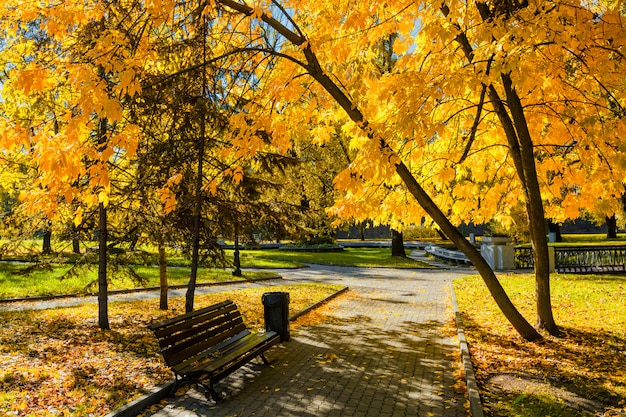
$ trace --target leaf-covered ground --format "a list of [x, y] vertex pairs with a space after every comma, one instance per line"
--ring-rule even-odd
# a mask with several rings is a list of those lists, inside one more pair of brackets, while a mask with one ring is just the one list
[[[564, 331], [563, 337], [546, 336], [541, 342], [528, 342], [519, 337], [498, 310], [479, 277], [469, 277], [455, 281], [455, 291], [466, 328], [466, 332], [486, 414], [490, 416], [626, 416], [626, 278], [610, 276], [580, 276], [556, 273], [552, 278], [552, 299], [555, 318]], [[527, 318], [534, 321], [534, 275], [507, 275], [499, 277], [512, 300]]]
[[[77, 307], [34, 311], [0, 312], [0, 415], [33, 416], [81, 416], [102, 415], [145, 393], [154, 387], [172, 379], [173, 375], [161, 359], [156, 341], [146, 326], [152, 321], [184, 313], [184, 299], [170, 299], [170, 310], [164, 312], [158, 309], [158, 300], [113, 303], [109, 306], [110, 332], [97, 329], [97, 307], [93, 305]], [[200, 308], [226, 299], [233, 299], [238, 305], [249, 328], [258, 330], [263, 327], [263, 307], [261, 301], [262, 293], [269, 291], [286, 291], [290, 293], [290, 312], [297, 312], [337, 291], [340, 287], [331, 285], [305, 284], [202, 295], [196, 297], [196, 307]]]

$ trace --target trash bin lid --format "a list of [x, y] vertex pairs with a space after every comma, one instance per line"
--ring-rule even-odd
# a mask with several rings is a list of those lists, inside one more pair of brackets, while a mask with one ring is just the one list
[[289, 293], [287, 292], [267, 292], [262, 295], [262, 301], [264, 304], [271, 303], [269, 304], [282, 303], [289, 303]]

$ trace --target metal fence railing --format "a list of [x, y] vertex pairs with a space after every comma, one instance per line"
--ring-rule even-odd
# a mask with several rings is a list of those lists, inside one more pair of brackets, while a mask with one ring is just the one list
[[[626, 273], [626, 246], [597, 246], [593, 247], [555, 247], [555, 271], [563, 273]], [[515, 260], [516, 268], [522, 269], [535, 267], [531, 248], [515, 248]]]

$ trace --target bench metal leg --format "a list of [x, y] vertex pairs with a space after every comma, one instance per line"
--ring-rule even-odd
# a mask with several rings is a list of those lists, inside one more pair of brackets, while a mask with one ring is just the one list
[[175, 382], [170, 391], [169, 396], [171, 397], [175, 397], [175, 394], [177, 390], [185, 381], [190, 382], [189, 378], [183, 377], [179, 377], [179, 375], [175, 375]]
[[264, 353], [261, 353], [260, 356], [263, 361], [264, 364], [266, 365], [270, 365], [270, 361], [265, 357]]
[[217, 402], [221, 402], [224, 398], [216, 391], [214, 387], [213, 381], [211, 378], [208, 383], [198, 383], [201, 385], [205, 388], [206, 392], [205, 393], [205, 397], [209, 400], [213, 399], [213, 400]]

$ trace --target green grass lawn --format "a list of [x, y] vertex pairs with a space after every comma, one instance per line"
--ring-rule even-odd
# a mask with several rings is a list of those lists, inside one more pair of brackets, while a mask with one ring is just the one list
[[[341, 252], [313, 252], [270, 250], [241, 250], [241, 258], [243, 277], [237, 278], [232, 276], [232, 268], [219, 269], [203, 267], [199, 269], [198, 278], [199, 283], [268, 277], [278, 275], [269, 271], [254, 271], [244, 268], [264, 268], [268, 269], [304, 267], [306, 263], [369, 267], [420, 268], [429, 266], [411, 259], [391, 257], [390, 249], [349, 248]], [[97, 267], [77, 269], [75, 273], [68, 275], [73, 259], [65, 258], [68, 263], [64, 264], [42, 262], [28, 274], [22, 273], [27, 269], [33, 269], [33, 264], [4, 262], [0, 263], [0, 299], [61, 294], [82, 294], [95, 291], [95, 287], [88, 287], [97, 280]], [[149, 253], [139, 253], [130, 257], [129, 262], [134, 262], [130, 267], [144, 282], [135, 282], [126, 268], [115, 269], [111, 267], [109, 271], [110, 289], [124, 289], [138, 287], [150, 287], [159, 285], [158, 269], [155, 264], [156, 260], [154, 255]], [[167, 259], [174, 259], [176, 265], [185, 265], [168, 267], [168, 285], [184, 284], [188, 283], [190, 272], [189, 261], [178, 255]], [[232, 259], [233, 251], [226, 251], [226, 259]]]
[[[19, 273], [28, 267], [23, 264], [0, 263], [0, 299], [63, 294], [83, 294], [95, 291], [95, 287], [88, 291], [89, 285], [97, 280], [97, 269], [95, 265], [89, 269], [81, 269], [70, 277], [63, 278], [70, 269], [72, 265], [53, 265], [50, 269], [36, 270], [29, 274]], [[109, 272], [110, 283], [109, 290], [140, 287], [153, 287], [159, 285], [159, 272], [157, 267], [141, 266], [131, 266], [137, 275], [145, 281], [141, 283], [136, 282], [123, 270]], [[198, 283], [202, 283], [250, 279], [275, 276], [279, 276], [269, 271], [243, 271], [243, 277], [233, 277], [231, 269], [218, 269], [200, 268], [198, 272]], [[168, 285], [186, 284], [189, 280], [190, 268], [186, 267], [169, 267], [168, 272]]]
[[[553, 274], [551, 282], [554, 313], [556, 322], [564, 330], [564, 337], [559, 338], [547, 336], [540, 342], [527, 342], [520, 338], [499, 311], [479, 277], [467, 277], [454, 282], [455, 291], [466, 328], [465, 330], [486, 410], [488, 416], [530, 417], [535, 416], [620, 416], [626, 414], [626, 278], [621, 276]], [[534, 277], [528, 274], [512, 274], [499, 277], [506, 291], [525, 317], [533, 322], [535, 318]], [[589, 404], [589, 411], [584, 409]]]
[[613, 239], [607, 239], [605, 234], [585, 234], [579, 233], [581, 234], [562, 234], [563, 239], [566, 241], [589, 242], [608, 241], [620, 241], [626, 244], [626, 233], [618, 233], [617, 238]]
[[276, 268], [277, 262], [285, 262], [286, 264], [301, 265], [308, 263], [362, 267], [381, 267], [404, 268], [427, 268], [429, 266], [421, 262], [408, 258], [391, 257], [391, 248], [347, 248], [340, 252], [313, 252], [278, 250], [246, 250], [241, 252], [241, 258], [242, 266], [249, 267], [260, 267], [265, 262], [269, 262], [272, 267]]

